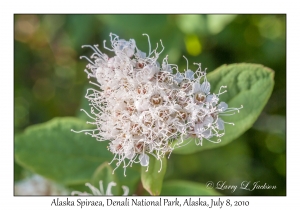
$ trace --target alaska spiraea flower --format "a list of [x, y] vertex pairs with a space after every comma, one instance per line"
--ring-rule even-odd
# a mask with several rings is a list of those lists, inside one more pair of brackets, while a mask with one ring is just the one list
[[[210, 93], [210, 85], [206, 77], [206, 70], [201, 70], [201, 64], [194, 64], [197, 68], [194, 72], [187, 67], [184, 73], [180, 72], [177, 65], [169, 64], [166, 56], [160, 65], [157, 60], [165, 47], [160, 39], [162, 50], [158, 51], [158, 45], [152, 52], [149, 35], [145, 34], [148, 38], [149, 46], [149, 51], [148, 55], [138, 49], [134, 39], [127, 41], [114, 34], [110, 34], [111, 48], [106, 47], [104, 42], [104, 48], [116, 54], [110, 57], [99, 50], [97, 45], [83, 45], [95, 51], [90, 58], [83, 56], [89, 63], [85, 70], [89, 78], [94, 78], [95, 82], [90, 82], [96, 87], [88, 89], [85, 97], [89, 100], [91, 106], [90, 115], [82, 109], [93, 121], [88, 123], [96, 125], [96, 129], [92, 130], [74, 131], [75, 132], [85, 132], [100, 141], [109, 141], [108, 149], [114, 154], [113, 161], [117, 161], [117, 168], [123, 163], [125, 169], [135, 163], [139, 163], [143, 166], [149, 166], [149, 155], [153, 155], [156, 159], [161, 160], [167, 153], [171, 153], [174, 148], [179, 147], [187, 143], [188, 139], [195, 139], [196, 145], [202, 145], [204, 139], [217, 144], [225, 132], [224, 122], [219, 115], [233, 114], [241, 108], [229, 108], [225, 102], [219, 102], [219, 96], [226, 92], [225, 86], [220, 87], [219, 93]], [[217, 142], [210, 139], [214, 136], [218, 137]], [[171, 144], [176, 140], [178, 140], [176, 144]]]
[[[77, 195], [81, 196], [88, 195], [96, 195], [94, 196], [101, 195], [106, 195], [110, 196], [113, 195], [112, 192], [112, 187], [118, 185], [114, 182], [112, 182], [108, 183], [108, 185], [106, 191], [104, 191], [103, 182], [101, 179], [99, 182], [99, 189], [95, 187], [89, 183], [84, 184], [91, 189], [90, 190], [92, 191], [92, 194], [86, 192], [74, 191], [70, 194], [73, 195]], [[123, 192], [124, 190], [123, 195], [128, 195], [129, 191], [129, 188], [126, 186], [122, 186]]]

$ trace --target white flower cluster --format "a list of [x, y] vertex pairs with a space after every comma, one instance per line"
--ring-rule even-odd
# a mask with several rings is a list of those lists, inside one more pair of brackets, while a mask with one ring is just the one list
[[[89, 62], [85, 71], [89, 77], [96, 78], [97, 83], [90, 82], [98, 87], [95, 89], [88, 89], [86, 95], [90, 103], [92, 116], [86, 113], [94, 121], [90, 124], [96, 125], [97, 129], [92, 130], [74, 131], [78, 132], [85, 132], [100, 141], [106, 140], [110, 141], [108, 149], [115, 155], [113, 160], [117, 160], [117, 168], [122, 162], [125, 168], [133, 163], [139, 163], [143, 166], [149, 166], [149, 155], [153, 155], [156, 159], [161, 160], [167, 153], [171, 153], [174, 147], [181, 146], [185, 140], [191, 137], [197, 139], [196, 144], [201, 146], [203, 139], [209, 140], [212, 136], [220, 137], [224, 135], [224, 122], [219, 115], [240, 109], [234, 108], [230, 110], [225, 102], [219, 102], [219, 95], [227, 91], [220, 92], [226, 86], [222, 86], [217, 94], [210, 93], [210, 84], [206, 78], [206, 72], [201, 70], [201, 64], [194, 64], [198, 67], [195, 72], [187, 68], [184, 73], [180, 73], [177, 65], [169, 64], [166, 56], [160, 65], [157, 60], [164, 48], [161, 41], [162, 50], [158, 52], [158, 45], [152, 52], [149, 36], [145, 34], [148, 38], [149, 46], [149, 54], [144, 53], [137, 48], [135, 40], [131, 39], [128, 41], [121, 39], [116, 35], [110, 33], [112, 49], [107, 48], [104, 40], [104, 48], [115, 53], [111, 58], [99, 50], [97, 45], [91, 46], [82, 46], [91, 48], [94, 52], [90, 59], [84, 56]], [[175, 144], [171, 144], [175, 140], [179, 141]]]
[[[115, 184], [117, 183], [113, 182], [108, 183], [108, 185], [106, 190], [105, 192], [103, 186], [103, 182], [101, 179], [99, 182], [99, 189], [95, 187], [89, 183], [84, 184], [91, 189], [90, 190], [92, 191], [92, 194], [86, 192], [74, 191], [70, 194], [75, 195], [83, 196], [86, 195], [113, 195], [112, 192], [112, 187], [117, 185]], [[123, 191], [124, 191], [123, 195], [128, 195], [129, 191], [129, 188], [126, 186], [122, 186]]]
[[22, 180], [17, 182], [14, 187], [14, 194], [17, 195], [57, 195], [55, 196], [62, 195], [69, 195], [70, 192], [62, 186], [49, 180], [48, 180], [41, 176], [36, 174], [33, 174], [33, 175]]

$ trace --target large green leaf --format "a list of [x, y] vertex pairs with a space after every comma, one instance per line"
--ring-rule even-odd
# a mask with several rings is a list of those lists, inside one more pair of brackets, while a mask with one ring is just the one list
[[[15, 137], [15, 159], [20, 165], [34, 172], [61, 183], [69, 185], [84, 184], [85, 182], [89, 182], [94, 172], [100, 164], [112, 160], [113, 154], [107, 150], [108, 143], [107, 141], [101, 142], [97, 141], [89, 135], [84, 135], [84, 133], [77, 134], [70, 131], [71, 129], [78, 130], [88, 129], [88, 125], [84, 122], [75, 118], [67, 117], [69, 118], [56, 118], [48, 122], [41, 124], [32, 126], [26, 129], [24, 133]], [[131, 168], [127, 169], [126, 173], [130, 177], [123, 177], [124, 169], [120, 167], [115, 172], [120, 181], [119, 185], [126, 185], [131, 188], [136, 186], [140, 176], [138, 163]]]
[[[274, 84], [274, 74], [273, 70], [258, 64], [249, 64], [244, 63], [240, 64], [223, 65], [211, 73], [206, 76], [211, 85], [211, 93], [218, 93], [221, 86], [227, 86], [227, 92], [220, 96], [220, 101], [226, 102], [231, 107], [235, 107], [237, 108], [243, 106], [239, 113], [231, 116], [220, 116], [226, 122], [231, 122], [235, 124], [234, 126], [226, 124], [225, 127], [226, 133], [221, 139], [221, 143], [214, 143], [204, 140], [202, 146], [195, 146], [194, 140], [187, 145], [176, 149], [175, 148], [174, 153], [181, 154], [190, 154], [199, 151], [219, 147], [227, 144], [238, 137], [251, 127], [258, 117], [266, 104], [272, 92]], [[212, 141], [217, 141], [217, 139], [213, 137]]]
[[213, 189], [207, 189], [205, 185], [204, 184], [196, 183], [197, 182], [184, 181], [180, 180], [176, 181], [175, 180], [173, 181], [164, 182], [162, 190], [161, 195], [166, 195], [170, 196], [177, 195], [175, 196], [183, 195], [187, 196], [198, 195], [198, 196], [203, 195], [222, 195]]
[[167, 163], [166, 157], [162, 158], [161, 161], [150, 155], [149, 158], [149, 163], [148, 170], [146, 170], [146, 167], [142, 167], [141, 180], [144, 188], [152, 195], [160, 195], [161, 187], [162, 189], [163, 179], [166, 171]]

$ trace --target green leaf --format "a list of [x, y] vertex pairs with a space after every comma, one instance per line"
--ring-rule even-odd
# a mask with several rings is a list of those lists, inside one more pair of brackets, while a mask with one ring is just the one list
[[116, 173], [118, 178], [118, 182], [117, 184], [121, 186], [122, 185], [127, 186], [129, 189], [129, 195], [131, 195], [135, 194], [135, 190], [136, 190], [140, 181], [141, 174], [140, 169], [141, 168], [140, 164], [133, 164], [132, 168], [131, 166], [127, 167], [126, 172], [126, 176], [124, 175], [124, 171], [123, 167], [121, 167], [114, 172]]
[[109, 162], [105, 162], [99, 166], [94, 173], [91, 180], [91, 184], [96, 187], [96, 188], [100, 186], [100, 182], [101, 180], [104, 190], [105, 193], [110, 182], [114, 182], [118, 185], [117, 186], [113, 186], [111, 191], [113, 195], [120, 195], [121, 190], [121, 186], [118, 182], [117, 176], [114, 174], [113, 173], [113, 168], [107, 163]]
[[[75, 185], [82, 184], [89, 182], [94, 172], [101, 163], [113, 160], [113, 154], [107, 150], [108, 142], [106, 141], [101, 142], [97, 141], [89, 135], [84, 135], [84, 133], [77, 134], [71, 131], [71, 129], [77, 130], [77, 131], [90, 128], [85, 122], [84, 122], [75, 118], [68, 117], [66, 118], [55, 118], [48, 122], [41, 124], [32, 126], [26, 129], [24, 133], [15, 137], [15, 159], [17, 163], [26, 168], [45, 177], [67, 185]], [[123, 176], [124, 169], [120, 167], [115, 171], [116, 175], [120, 181], [119, 185], [125, 185], [131, 188], [135, 187], [138, 183], [140, 174], [138, 164], [135, 164], [132, 168], [128, 168], [126, 173], [132, 176], [129, 178]]]
[[196, 196], [205, 195], [210, 195], [208, 196], [215, 195], [222, 195], [213, 189], [208, 189], [207, 190], [206, 185], [194, 182], [178, 180], [178, 181], [172, 180], [174, 181], [169, 181], [164, 183], [162, 190], [161, 195], [166, 195], [171, 196], [175, 195], [178, 196], [183, 195], [187, 196], [198, 195]]
[[46, 177], [66, 184], [72, 184], [83, 183], [89, 180], [96, 168], [102, 163], [109, 160], [112, 156], [109, 151], [107, 151], [105, 142], [96, 142], [90, 135], [78, 134], [71, 132], [71, 129], [78, 130], [82, 130], [88, 127], [85, 122], [78, 120], [75, 118], [56, 118], [48, 122], [33, 126], [26, 129], [24, 133], [15, 138], [15, 156], [16, 160], [20, 165]]
[[113, 171], [112, 167], [107, 163], [109, 162], [105, 162], [99, 166], [94, 173], [91, 180], [92, 184], [94, 185], [98, 184], [100, 180], [102, 180], [104, 184], [108, 184], [110, 182], [117, 182], [117, 178], [115, 174], [112, 173]]
[[[211, 85], [211, 93], [218, 93], [221, 86], [227, 86], [227, 92], [220, 96], [220, 101], [226, 102], [231, 107], [235, 107], [237, 108], [243, 106], [239, 113], [237, 113], [231, 116], [220, 116], [226, 122], [231, 122], [236, 125], [225, 124], [225, 135], [221, 139], [221, 143], [213, 143], [204, 139], [202, 146], [196, 146], [193, 140], [187, 145], [174, 150], [173, 152], [179, 154], [190, 154], [199, 151], [223, 146], [229, 143], [241, 135], [252, 126], [262, 111], [268, 100], [272, 92], [274, 84], [274, 74], [273, 70], [258, 64], [248, 64], [245, 63], [241, 64], [224, 65], [207, 75], [207, 79]], [[211, 140], [216, 142], [218, 138], [212, 138]]]
[[144, 188], [152, 195], [160, 195], [160, 193], [162, 186], [164, 176], [166, 171], [167, 163], [166, 157], [162, 158], [161, 161], [156, 159], [154, 156], [150, 155], [149, 158], [149, 162], [148, 171], [146, 167], [142, 167], [141, 170], [141, 180]]

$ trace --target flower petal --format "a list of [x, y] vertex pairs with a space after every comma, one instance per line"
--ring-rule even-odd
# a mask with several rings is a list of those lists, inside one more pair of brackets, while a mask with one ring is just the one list
[[149, 164], [149, 156], [146, 154], [142, 154], [139, 156], [140, 164], [143, 166], [148, 166]]
[[224, 130], [224, 121], [220, 118], [218, 118], [217, 123], [218, 129], [220, 130]]
[[190, 80], [193, 80], [194, 78], [194, 72], [190, 70], [187, 70], [185, 73], [185, 77]]
[[182, 82], [181, 81], [185, 78], [179, 73], [177, 73], [174, 77], [174, 79], [178, 84]]
[[206, 81], [202, 83], [201, 86], [201, 91], [207, 94], [209, 94], [210, 88], [210, 83]]
[[228, 106], [225, 102], [221, 102], [218, 106], [218, 110], [219, 108], [221, 112], [224, 112], [228, 107]]

